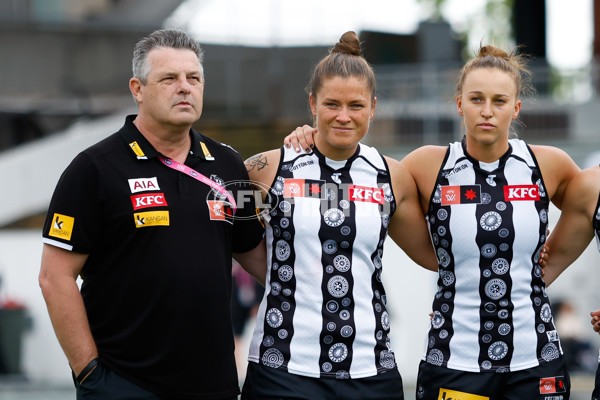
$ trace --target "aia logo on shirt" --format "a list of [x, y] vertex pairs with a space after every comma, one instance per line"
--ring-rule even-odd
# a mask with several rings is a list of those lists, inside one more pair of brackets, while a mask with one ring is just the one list
[[134, 195], [130, 197], [134, 210], [150, 207], [166, 206], [168, 205], [165, 198], [164, 193], [155, 193], [151, 194], [146, 194]]
[[503, 187], [504, 191], [504, 196], [506, 201], [535, 201], [540, 200], [539, 189], [538, 185], [508, 185]]
[[441, 186], [441, 205], [466, 204], [481, 204], [481, 185], [462, 185], [460, 186]]
[[566, 387], [565, 380], [563, 376], [556, 377], [549, 377], [540, 379], [540, 394], [564, 393], [565, 393], [567, 389]]
[[367, 202], [381, 204], [385, 204], [383, 189], [379, 188], [359, 186], [353, 185], [349, 185], [349, 199], [352, 201]]
[[160, 190], [156, 176], [151, 178], [146, 178], [128, 179], [129, 184], [131, 193], [135, 193], [143, 191], [153, 191]]

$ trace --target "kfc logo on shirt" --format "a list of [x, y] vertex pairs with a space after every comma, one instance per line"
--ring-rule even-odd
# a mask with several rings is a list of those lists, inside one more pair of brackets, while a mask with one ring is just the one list
[[151, 207], [166, 206], [168, 205], [165, 198], [164, 193], [155, 193], [151, 194], [143, 194], [130, 196], [134, 211], [143, 208]]
[[151, 178], [146, 178], [128, 179], [129, 184], [131, 193], [135, 193], [143, 191], [153, 191], [160, 190], [156, 176]]
[[380, 204], [385, 204], [383, 189], [379, 188], [368, 187], [352, 185], [349, 185], [349, 197], [351, 201], [368, 202]]
[[524, 201], [531, 200], [535, 201], [540, 200], [539, 191], [539, 187], [536, 185], [508, 185], [504, 187], [504, 196], [506, 201]]

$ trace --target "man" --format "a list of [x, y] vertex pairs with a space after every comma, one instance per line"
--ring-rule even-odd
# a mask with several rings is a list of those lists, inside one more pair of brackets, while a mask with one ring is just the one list
[[[44, 244], [39, 281], [57, 337], [67, 357], [73, 373], [78, 399], [236, 399], [239, 391], [235, 362], [230, 310], [232, 255], [258, 279], [264, 282], [266, 271], [263, 231], [251, 201], [234, 203], [243, 195], [244, 185], [236, 182], [249, 180], [243, 162], [237, 152], [192, 130], [192, 124], [199, 119], [202, 111], [204, 82], [201, 46], [187, 34], [176, 30], [158, 30], [138, 42], [133, 53], [133, 76], [128, 85], [138, 105], [138, 114], [129, 116], [119, 131], [80, 153], [62, 175], [52, 198], [43, 232]], [[84, 278], [80, 292], [76, 282], [77, 276]]]

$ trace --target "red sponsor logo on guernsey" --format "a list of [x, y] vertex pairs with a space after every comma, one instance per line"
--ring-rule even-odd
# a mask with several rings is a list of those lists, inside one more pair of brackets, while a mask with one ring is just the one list
[[305, 197], [305, 180], [301, 179], [285, 179], [283, 196], [286, 198], [295, 197]]
[[539, 191], [539, 187], [536, 185], [508, 185], [504, 187], [504, 196], [506, 201], [535, 201], [540, 200]]
[[480, 185], [462, 185], [460, 186], [441, 186], [441, 203], [444, 207], [446, 205], [465, 204], [481, 204], [481, 189]]
[[565, 393], [567, 389], [564, 380], [565, 380], [563, 376], [559, 376], [557, 377], [548, 377], [540, 379], [540, 394]]
[[353, 185], [349, 185], [349, 197], [351, 201], [369, 202], [374, 203], [380, 204], [384, 204], [385, 202], [383, 189], [374, 187], [368, 187]]
[[150, 207], [166, 206], [168, 205], [164, 195], [164, 193], [154, 193], [150, 194], [143, 194], [130, 196], [134, 211], [135, 210]]

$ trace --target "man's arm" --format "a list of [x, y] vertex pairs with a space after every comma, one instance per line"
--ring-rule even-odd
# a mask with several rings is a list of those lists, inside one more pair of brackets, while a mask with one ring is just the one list
[[266, 249], [265, 239], [263, 238], [259, 244], [252, 250], [242, 253], [234, 253], [233, 258], [251, 275], [263, 286], [265, 286], [267, 270]]
[[98, 352], [92, 336], [83, 301], [76, 280], [87, 258], [85, 254], [75, 253], [50, 245], [44, 244], [39, 278], [39, 282], [48, 310], [55, 333], [73, 371], [76, 376], [94, 359], [98, 357]]
[[588, 245], [593, 237], [594, 233], [592, 222], [600, 190], [600, 167], [595, 167], [581, 172], [574, 177], [569, 184], [564, 195], [563, 208], [558, 222], [546, 243], [549, 250], [546, 265], [544, 269], [544, 279], [548, 287], [566, 268], [578, 258]]

